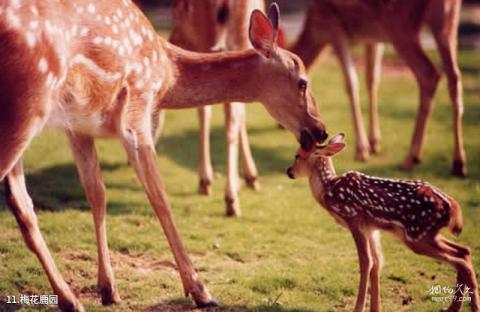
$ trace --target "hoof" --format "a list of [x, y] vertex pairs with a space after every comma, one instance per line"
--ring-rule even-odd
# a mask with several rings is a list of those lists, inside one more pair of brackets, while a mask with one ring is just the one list
[[198, 190], [199, 194], [204, 195], [211, 195], [212, 190], [211, 189], [211, 181], [202, 179], [199, 183], [199, 188]]
[[369, 149], [357, 149], [355, 156], [355, 160], [357, 161], [364, 162], [368, 161], [368, 160], [370, 156], [368, 150]]
[[219, 303], [215, 300], [209, 300], [211, 301], [203, 302], [195, 302], [197, 307], [197, 308], [202, 309], [212, 308], [219, 307]]
[[245, 180], [247, 187], [253, 190], [258, 191], [260, 189], [260, 185], [258, 181], [256, 176], [252, 177], [245, 177]]
[[467, 175], [467, 171], [466, 164], [462, 161], [455, 160], [453, 163], [452, 172], [453, 175], [459, 177], [466, 177]]
[[238, 201], [228, 197], [225, 197], [226, 209], [226, 216], [229, 217], [238, 217], [241, 215], [240, 208]]
[[381, 146], [379, 142], [370, 142], [370, 153], [373, 154], [379, 154], [381, 150]]
[[108, 305], [117, 304], [121, 302], [120, 296], [119, 295], [117, 291], [111, 287], [103, 287], [101, 288], [100, 289], [101, 301], [102, 305]]
[[411, 170], [421, 163], [421, 160], [418, 158], [409, 156], [400, 166], [401, 169], [406, 170]]

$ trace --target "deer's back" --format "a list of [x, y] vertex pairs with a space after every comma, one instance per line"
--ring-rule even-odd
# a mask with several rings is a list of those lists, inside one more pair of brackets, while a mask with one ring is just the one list
[[386, 228], [400, 227], [404, 229], [408, 238], [415, 240], [432, 231], [437, 231], [448, 224], [450, 217], [451, 204], [447, 196], [429, 184], [419, 180], [413, 181], [407, 180], [385, 179], [372, 177], [356, 172], [350, 172], [337, 178], [326, 191], [325, 200], [326, 206], [334, 212], [345, 218], [352, 218], [360, 216], [370, 219], [379, 225]]
[[[108, 124], [118, 90], [123, 83], [130, 86], [132, 100], [151, 98], [154, 93], [160, 89], [164, 81], [165, 73], [161, 71], [165, 66], [166, 60], [163, 56], [162, 42], [142, 12], [129, 0], [87, 1], [10, 0], [2, 2], [0, 6], [0, 35], [2, 39], [0, 50], [0, 71], [6, 74], [4, 79], [10, 81], [14, 80], [20, 84], [24, 93], [46, 93], [52, 105], [50, 125], [73, 128], [75, 130], [95, 131], [103, 132]], [[5, 88], [1, 88], [2, 95], [13, 92]]]

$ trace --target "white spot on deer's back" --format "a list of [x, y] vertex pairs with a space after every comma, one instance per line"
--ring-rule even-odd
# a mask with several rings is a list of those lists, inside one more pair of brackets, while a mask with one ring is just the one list
[[41, 58], [40, 59], [38, 65], [39, 70], [41, 73], [45, 73], [48, 69], [48, 64], [47, 60], [43, 57]]
[[9, 26], [15, 29], [19, 29], [21, 26], [21, 22], [19, 17], [9, 8], [6, 11], [6, 20]]
[[80, 31], [80, 36], [83, 37], [87, 36], [89, 32], [89, 29], [87, 27], [83, 27]]
[[112, 31], [114, 34], [118, 34], [118, 26], [117, 25], [113, 25], [112, 27]]
[[36, 38], [35, 34], [29, 31], [28, 30], [25, 34], [26, 42], [27, 40], [27, 45], [31, 48], [33, 48], [35, 46], [36, 42]]
[[98, 45], [103, 43], [103, 38], [99, 36], [97, 36], [93, 39], [93, 43], [97, 45]]
[[96, 8], [94, 4], [90, 3], [87, 8], [88, 12], [92, 14], [94, 14], [96, 12]]
[[30, 10], [35, 17], [38, 16], [39, 12], [38, 14], [38, 10], [36, 6], [35, 5], [31, 5], [30, 8]]
[[29, 24], [30, 28], [30, 29], [34, 30], [38, 28], [39, 24], [38, 20], [32, 20], [32, 22], [31, 20]]

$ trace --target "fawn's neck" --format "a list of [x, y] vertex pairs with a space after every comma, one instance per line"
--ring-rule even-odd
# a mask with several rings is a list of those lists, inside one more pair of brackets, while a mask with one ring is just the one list
[[261, 79], [262, 56], [258, 55], [253, 49], [236, 52], [210, 53], [206, 54], [187, 51], [169, 44], [166, 50], [173, 67], [173, 80], [161, 101], [162, 108], [188, 108], [217, 103], [237, 101], [244, 102], [251, 102], [259, 99], [262, 86]]
[[312, 169], [312, 173], [310, 177], [310, 184], [313, 191], [317, 199], [323, 200], [326, 191], [328, 191], [329, 186], [333, 179], [337, 176], [333, 163], [332, 159], [329, 157], [322, 157], [317, 160]]

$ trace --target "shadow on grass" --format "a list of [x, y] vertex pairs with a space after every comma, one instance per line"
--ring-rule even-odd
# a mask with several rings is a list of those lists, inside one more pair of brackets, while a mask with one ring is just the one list
[[[196, 173], [198, 165], [199, 137], [198, 129], [190, 129], [176, 134], [172, 134], [161, 137], [157, 146], [157, 151], [159, 155], [164, 155], [168, 157], [179, 165]], [[282, 172], [292, 159], [281, 156], [287, 154], [293, 154], [294, 151], [289, 148], [283, 146], [271, 147], [265, 147], [254, 144], [251, 144], [252, 152], [261, 175]], [[211, 150], [212, 162], [215, 170], [225, 172], [226, 152], [225, 131], [223, 127], [213, 127], [210, 134], [211, 142]], [[248, 131], [250, 135], [264, 135], [269, 137], [269, 141], [275, 140], [284, 130], [279, 130], [272, 127], [250, 128]]]
[[[313, 312], [313, 310], [304, 308], [288, 308], [284, 307], [279, 304], [273, 303], [274, 304], [269, 304], [253, 306], [239, 305], [221, 305], [220, 307], [208, 309], [204, 311], [225, 312]], [[195, 308], [190, 300], [185, 298], [178, 298], [154, 305], [145, 310], [147, 312], [180, 311], [200, 311]]]

